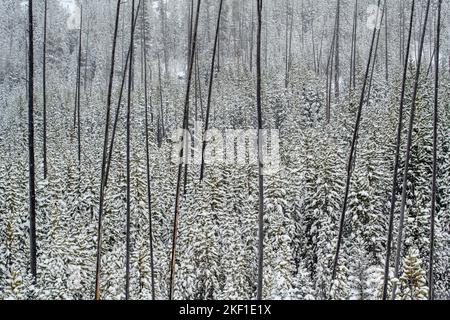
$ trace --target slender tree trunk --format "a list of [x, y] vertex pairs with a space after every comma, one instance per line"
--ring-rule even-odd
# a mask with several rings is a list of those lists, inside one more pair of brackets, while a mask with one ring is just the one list
[[[147, 67], [147, 56], [146, 39], [145, 18], [146, 14], [145, 7], [145, 2], [144, 0], [143, 5], [142, 21], [144, 32], [143, 30], [144, 58], [144, 87], [145, 109], [145, 128], [146, 150], [146, 162], [147, 184], [148, 217], [149, 221], [149, 237], [150, 259], [151, 276], [152, 300], [155, 300], [155, 280], [154, 261], [153, 238], [153, 225], [152, 204], [151, 181], [150, 163], [149, 132], [148, 100]], [[152, 118], [153, 120], [153, 113]]]
[[29, 162], [29, 201], [30, 245], [30, 268], [32, 277], [36, 282], [37, 272], [37, 261], [36, 224], [36, 202], [35, 179], [35, 159], [34, 136], [34, 46], [33, 41], [34, 37], [33, 30], [33, 0], [28, 0], [28, 23], [29, 31], [28, 66], [29, 70], [28, 85], [28, 140]]
[[352, 40], [351, 50], [350, 75], [350, 79], [349, 83], [350, 91], [354, 91], [356, 87], [356, 57], [357, 39], [357, 35], [358, 13], [358, 0], [355, 1], [355, 6], [353, 19], [353, 23]]
[[262, 149], [262, 132], [263, 126], [261, 92], [262, 81], [261, 66], [261, 41], [262, 19], [262, 14], [263, 0], [257, 0], [258, 6], [258, 17], [257, 40], [257, 62], [256, 60], [257, 78], [256, 94], [257, 104], [258, 132], [258, 157], [259, 179], [259, 214], [258, 221], [259, 219], [258, 242], [258, 271], [257, 294], [257, 300], [262, 300], [263, 296], [263, 282], [264, 248], [264, 187]]
[[435, 235], [436, 197], [437, 199], [437, 180], [438, 166], [437, 168], [438, 156], [437, 152], [438, 146], [438, 132], [439, 110], [439, 74], [440, 54], [441, 18], [442, 0], [438, 0], [438, 11], [436, 31], [435, 58], [435, 84], [434, 107], [433, 144], [433, 167], [432, 190], [431, 219], [430, 247], [428, 283], [429, 289], [429, 300], [434, 300], [434, 257]]
[[250, 71], [251, 75], [253, 72], [253, 53], [254, 49], [253, 47], [254, 29], [254, 9], [253, 2], [250, 2], [251, 8], [251, 34], [249, 43], [250, 47], [249, 61]]
[[387, 300], [390, 263], [394, 223], [394, 218], [397, 187], [398, 187], [397, 176], [399, 168], [401, 143], [401, 135], [403, 127], [403, 118], [405, 98], [407, 75], [409, 63], [410, 51], [413, 28], [415, 5], [415, 0], [412, 1], [411, 14], [409, 26], [408, 42], [406, 49], [405, 65], [403, 69], [402, 87], [401, 92], [399, 114], [397, 131], [396, 142], [396, 151], [395, 155], [393, 179], [391, 194], [391, 202], [389, 218], [388, 236], [386, 248], [386, 255], [384, 279], [383, 294], [383, 300]]
[[[122, 101], [125, 84], [127, 77], [127, 73], [128, 67], [130, 63], [131, 47], [129, 47], [125, 64], [123, 72], [121, 86], [119, 91], [119, 95], [118, 102], [116, 108], [115, 117], [112, 130], [111, 137], [110, 145], [107, 160], [105, 174], [105, 188], [108, 184], [109, 173], [111, 165], [112, 155], [114, 151], [114, 146], [117, 128], [119, 117]], [[134, 35], [137, 23], [137, 19], [139, 15], [140, 6], [141, 4], [141, 0], [139, 0], [137, 8], [133, 26], [132, 27], [132, 31]]]
[[339, 98], [340, 94], [340, 82], [339, 84], [340, 78], [340, 18], [341, 4], [341, 0], [337, 1], [336, 22], [336, 29], [335, 56], [335, 92], [336, 98]]
[[371, 71], [367, 97], [367, 104], [370, 104], [370, 99], [372, 90], [373, 78], [377, 62], [378, 54], [379, 43], [381, 31], [381, 27], [384, 21], [384, 15], [386, 6], [386, 2], [385, 0], [385, 5], [382, 12], [380, 23], [380, 28], [378, 29], [376, 43], [375, 45], [374, 56]]
[[48, 168], [47, 165], [47, 103], [46, 80], [46, 62], [47, 40], [47, 13], [48, 5], [47, 0], [44, 0], [44, 30], [43, 53], [43, 71], [42, 69], [43, 77], [43, 134], [43, 163], [44, 179], [47, 179]]
[[[126, 203], [126, 266], [125, 289], [125, 299], [129, 300], [130, 276], [130, 265], [131, 243], [131, 239], [130, 234], [131, 230], [131, 177], [130, 173], [131, 169], [131, 113], [132, 94], [133, 72], [134, 35], [134, 28], [132, 27], [130, 39], [130, 59], [128, 79], [128, 99], [127, 103], [126, 138]], [[135, 20], [134, 16], [135, 12], [135, 0], [132, 0], [131, 15], [131, 25], [133, 26]]]
[[[426, 9], [425, 18], [423, 25], [423, 29], [421, 37], [418, 58], [416, 75], [412, 100], [411, 111], [409, 125], [408, 137], [406, 151], [406, 155], [405, 166], [403, 175], [402, 200], [400, 210], [400, 221], [397, 239], [397, 244], [395, 266], [395, 277], [398, 278], [399, 274], [399, 270], [402, 253], [402, 244], [405, 212], [407, 196], [409, 166], [411, 155], [412, 139], [414, 126], [416, 103], [421, 72], [420, 71], [423, 54], [423, 50], [430, 8], [431, 0], [428, 0]], [[394, 283], [393, 288], [393, 300], [395, 300], [396, 292], [396, 286]]]
[[333, 61], [335, 56], [334, 51], [335, 51], [336, 35], [336, 24], [337, 22], [335, 20], [335, 25], [333, 31], [333, 35], [331, 44], [330, 53], [328, 57], [326, 70], [327, 74], [327, 90], [326, 95], [327, 93], [326, 108], [326, 120], [327, 124], [330, 123], [331, 117], [331, 98], [333, 71]]
[[389, 39], [389, 35], [388, 31], [389, 31], [388, 11], [388, 5], [386, 0], [385, 9], [384, 7], [385, 23], [385, 78], [386, 84], [389, 80], [389, 45], [388, 47]]
[[196, 14], [195, 23], [193, 32], [191, 56], [190, 61], [187, 83], [186, 93], [184, 106], [183, 129], [183, 134], [180, 151], [179, 160], [180, 161], [178, 171], [175, 203], [175, 210], [173, 223], [172, 244], [171, 256], [170, 271], [169, 294], [169, 300], [173, 300], [173, 294], [175, 282], [176, 247], [177, 236], [180, 205], [181, 182], [183, 165], [182, 161], [184, 152], [184, 141], [188, 138], [185, 137], [188, 126], [188, 114], [191, 83], [193, 68], [194, 56], [193, 56], [196, 50], [197, 42], [197, 34], [201, 3], [201, 0], [198, 0]]
[[165, 136], [165, 122], [164, 117], [163, 98], [163, 93], [162, 84], [163, 86], [161, 71], [161, 63], [159, 53], [158, 56], [158, 68], [159, 88], [160, 108], [161, 133], [163, 135], [160, 137], [160, 141], [159, 146], [161, 146], [162, 140]]
[[[339, 257], [340, 249], [342, 241], [344, 225], [348, 202], [348, 198], [351, 181], [353, 170], [353, 161], [356, 151], [356, 146], [359, 133], [359, 130], [366, 91], [367, 84], [370, 70], [371, 63], [373, 55], [375, 41], [377, 32], [377, 28], [374, 28], [371, 43], [367, 65], [360, 99], [359, 104], [357, 116], [353, 136], [349, 158], [348, 160], [346, 186], [344, 198], [342, 214], [341, 214], [338, 237], [337, 241], [332, 273], [332, 286], [336, 278], [337, 268]], [[378, 9], [377, 13], [376, 21], [378, 21], [379, 11], [381, 9]], [[381, 4], [381, 0], [378, 0], [378, 8], [380, 8]]]
[[[206, 109], [206, 115], [205, 124], [204, 135], [209, 131], [209, 126], [211, 106], [212, 90], [214, 78], [214, 74], [215, 60], [218, 41], [219, 37], [221, 16], [223, 4], [223, 0], [220, 0], [219, 10], [218, 15], [216, 29], [215, 39], [211, 64], [210, 73], [207, 102]], [[205, 153], [207, 142], [204, 136], [202, 147], [201, 171], [200, 174], [200, 181], [203, 181], [204, 177], [205, 165]]]
[[83, 8], [84, 7], [80, 6], [80, 19], [79, 42], [78, 60], [77, 81], [77, 129], [78, 151], [78, 162], [81, 166], [81, 155], [82, 151], [81, 140], [81, 73], [82, 39], [83, 17]]
[[100, 189], [99, 212], [98, 218], [97, 239], [96, 269], [96, 275], [95, 298], [96, 300], [100, 300], [100, 283], [101, 261], [102, 224], [103, 218], [104, 195], [106, 182], [105, 179], [106, 176], [105, 171], [106, 166], [108, 145], [110, 116], [112, 100], [112, 92], [115, 67], [115, 59], [117, 43], [117, 39], [119, 23], [121, 0], [117, 0], [117, 5], [113, 40], [111, 58], [111, 62], [107, 98], [107, 102], [105, 126], [102, 160], [101, 184]]

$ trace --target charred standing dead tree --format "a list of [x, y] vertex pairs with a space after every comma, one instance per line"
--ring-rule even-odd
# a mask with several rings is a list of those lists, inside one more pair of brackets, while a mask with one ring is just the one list
[[80, 9], [80, 24], [79, 37], [78, 60], [77, 76], [76, 101], [76, 120], [78, 148], [78, 162], [81, 166], [81, 152], [82, 154], [81, 147], [82, 149], [81, 142], [81, 71], [82, 49], [82, 39], [83, 17], [83, 8], [81, 4]]
[[[402, 194], [402, 198], [400, 210], [400, 218], [397, 239], [395, 266], [394, 276], [398, 279], [399, 273], [400, 263], [402, 256], [402, 245], [405, 213], [407, 197], [408, 181], [409, 166], [411, 159], [411, 153], [414, 125], [416, 106], [416, 101], [418, 93], [420, 76], [421, 74], [421, 67], [423, 54], [424, 44], [428, 22], [431, 0], [428, 0], [423, 25], [418, 55], [417, 68], [414, 85], [409, 123], [407, 145], [406, 150], [405, 165], [403, 175]], [[397, 287], [394, 282], [393, 287], [392, 299], [395, 300]]]
[[396, 199], [396, 192], [398, 187], [397, 176], [399, 169], [401, 142], [401, 137], [403, 125], [403, 118], [405, 98], [407, 75], [408, 71], [410, 51], [413, 28], [415, 5], [415, 0], [413, 0], [412, 3], [408, 38], [405, 56], [401, 91], [399, 112], [396, 141], [396, 150], [395, 155], [393, 177], [391, 195], [391, 203], [389, 217], [388, 237], [386, 247], [386, 256], [384, 277], [383, 290], [383, 300], [387, 300], [390, 264], [391, 256], [394, 218]]
[[47, 41], [47, 16], [48, 6], [47, 0], [44, 0], [44, 27], [43, 38], [44, 36], [43, 45], [43, 68], [42, 72], [43, 76], [43, 84], [42, 82], [43, 90], [43, 165], [44, 179], [47, 179], [48, 168], [47, 167], [47, 103], [46, 80], [46, 63]]
[[336, 25], [337, 21], [335, 19], [335, 25], [332, 39], [331, 44], [330, 52], [327, 60], [326, 73], [326, 122], [329, 123], [331, 119], [331, 107], [332, 94], [333, 72], [333, 64], [335, 56], [334, 51], [335, 53], [336, 33]]
[[[133, 75], [133, 64], [134, 42], [134, 29], [132, 26], [130, 37], [130, 57], [128, 79], [128, 93], [127, 106], [126, 129], [126, 264], [125, 287], [125, 299], [129, 301], [130, 277], [130, 266], [131, 244], [131, 239], [130, 234], [131, 230], [131, 114]], [[134, 26], [135, 16], [135, 0], [132, 0], [131, 15], [131, 25]]]
[[[147, 66], [147, 56], [146, 37], [145, 18], [146, 14], [145, 9], [145, 0], [143, 3], [142, 19], [143, 31], [143, 45], [144, 77], [144, 90], [145, 112], [145, 139], [146, 161], [147, 194], [148, 208], [149, 230], [149, 239], [150, 257], [151, 279], [152, 296], [152, 300], [155, 300], [155, 282], [154, 261], [153, 238], [153, 227], [152, 204], [151, 182], [150, 163], [149, 133], [149, 129], [148, 90], [147, 75], [148, 77]], [[151, 117], [153, 120], [153, 112]]]
[[[127, 73], [130, 60], [131, 48], [129, 47], [126, 59], [122, 76], [121, 86], [120, 87], [118, 100], [115, 112], [115, 116], [112, 130], [111, 135], [110, 146], [108, 152], [106, 167], [105, 172], [105, 188], [108, 184], [109, 173], [111, 165], [112, 157], [114, 150], [115, 139], [116, 135], [119, 117], [122, 104], [123, 93], [127, 77]], [[137, 7], [133, 27], [132, 25], [133, 34], [136, 28], [141, 2], [140, 0]]]
[[341, 4], [341, 0], [337, 0], [336, 17], [336, 26], [335, 35], [336, 33], [335, 42], [335, 95], [338, 100], [340, 93], [340, 40], [340, 26]]
[[437, 165], [438, 161], [438, 156], [437, 152], [438, 146], [438, 141], [439, 101], [439, 73], [440, 53], [441, 21], [442, 0], [438, 0], [438, 7], [436, 31], [435, 56], [435, 82], [434, 105], [433, 134], [433, 165], [432, 188], [431, 220], [430, 247], [428, 283], [429, 289], [429, 300], [434, 300], [434, 263], [435, 229], [435, 224], [437, 193], [437, 177], [438, 169]]
[[[215, 62], [220, 30], [220, 26], [221, 16], [223, 5], [223, 0], [220, 0], [216, 29], [214, 45], [212, 59], [210, 73], [207, 102], [206, 109], [206, 113], [204, 133], [205, 134], [208, 132], [209, 128], [211, 105], [212, 92], [214, 77]], [[205, 153], [207, 142], [205, 136], [204, 138], [202, 148], [201, 170], [200, 175], [200, 181], [203, 181], [204, 177], [205, 165]]]
[[30, 270], [34, 281], [36, 281], [37, 273], [37, 253], [36, 230], [36, 202], [35, 179], [35, 160], [34, 137], [34, 59], [34, 45], [33, 41], [34, 37], [33, 30], [33, 1], [29, 0], [28, 3], [28, 69], [28, 140], [29, 162], [29, 216], [30, 230], [29, 228], [30, 236]]
[[355, 4], [353, 20], [352, 39], [351, 44], [350, 75], [349, 88], [350, 86], [350, 92], [355, 90], [356, 88], [356, 66], [357, 38], [358, 16], [358, 0], [355, 0]]
[[95, 299], [100, 300], [100, 281], [101, 259], [102, 224], [103, 214], [104, 199], [105, 183], [106, 185], [105, 176], [109, 134], [109, 128], [112, 99], [112, 92], [115, 67], [115, 58], [116, 52], [119, 21], [121, 4], [121, 0], [117, 0], [117, 5], [112, 49], [111, 58], [111, 63], [107, 96], [107, 102], [105, 126], [102, 159], [102, 166], [101, 179], [100, 194], [99, 209], [98, 224], [97, 235], [96, 276]]
[[385, 15], [386, 4], [386, 0], [384, 6], [385, 7], [383, 7], [379, 26], [378, 27], [377, 25], [378, 29], [375, 46], [373, 62], [372, 64], [369, 83], [368, 88], [367, 100], [367, 104], [370, 104], [371, 93], [372, 91], [373, 77], [375, 72], [375, 68], [377, 63], [378, 54], [378, 50], [380, 41], [381, 28], [383, 24]]
[[169, 300], [173, 300], [173, 296], [175, 277], [176, 253], [176, 248], [178, 225], [180, 206], [181, 184], [183, 169], [183, 165], [184, 151], [185, 141], [188, 141], [186, 136], [188, 128], [188, 117], [190, 92], [194, 61], [194, 55], [196, 51], [198, 25], [200, 12], [201, 0], [198, 0], [194, 27], [193, 32], [191, 48], [191, 56], [189, 60], [189, 68], [184, 106], [183, 125], [183, 131], [182, 140], [180, 144], [179, 164], [175, 196], [175, 210], [173, 223], [172, 244], [171, 254], [169, 292]]
[[262, 109], [262, 89], [261, 54], [261, 43], [262, 21], [262, 10], [263, 4], [262, 0], [257, 0], [257, 13], [258, 17], [257, 34], [257, 45], [256, 68], [257, 83], [256, 88], [257, 111], [258, 125], [258, 135], [257, 139], [258, 153], [259, 199], [258, 236], [258, 267], [257, 290], [257, 300], [262, 300], [263, 296], [263, 273], [264, 251], [264, 185], [263, 172], [262, 133], [263, 126]]
[[[366, 94], [366, 89], [368, 81], [370, 70], [374, 49], [375, 42], [377, 33], [377, 28], [378, 27], [374, 26], [370, 49], [363, 84], [361, 95], [358, 108], [357, 117], [354, 130], [350, 153], [348, 161], [347, 170], [347, 176], [346, 185], [343, 204], [343, 208], [340, 220], [339, 230], [333, 266], [332, 275], [332, 282], [331, 286], [333, 286], [336, 276], [337, 268], [342, 240], [348, 201], [349, 192], [353, 170], [354, 161], [354, 157], [356, 153], [356, 146], [359, 133], [359, 129], [361, 121], [363, 107]], [[378, 4], [377, 8], [382, 8], [381, 7], [381, 0], [378, 0]], [[376, 21], [378, 21], [379, 14], [380, 9], [379, 9], [377, 11]]]
[[158, 140], [158, 146], [161, 147], [163, 139], [165, 138], [165, 122], [164, 117], [163, 96], [163, 90], [162, 86], [163, 86], [162, 80], [161, 69], [161, 63], [160, 56], [158, 53], [157, 57], [158, 63], [158, 80], [159, 84], [158, 86], [159, 90], [160, 110], [159, 114], [160, 113], [158, 121], [158, 136], [157, 134]]

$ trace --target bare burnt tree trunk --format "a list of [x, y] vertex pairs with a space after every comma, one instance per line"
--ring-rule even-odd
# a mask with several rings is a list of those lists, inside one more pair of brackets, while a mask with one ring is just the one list
[[331, 116], [331, 101], [332, 97], [331, 90], [332, 92], [333, 72], [333, 65], [335, 45], [335, 38], [336, 34], [334, 31], [332, 41], [330, 52], [327, 62], [326, 73], [327, 73], [326, 78], [327, 81], [326, 86], [326, 122], [330, 124]]
[[398, 185], [397, 176], [399, 169], [401, 142], [401, 136], [403, 125], [403, 118], [405, 98], [407, 75], [409, 63], [410, 51], [413, 28], [415, 5], [415, 0], [413, 0], [412, 3], [408, 38], [406, 50], [405, 63], [403, 70], [402, 87], [401, 92], [398, 123], [396, 141], [396, 148], [391, 195], [391, 203], [389, 216], [388, 239], [387, 238], [385, 267], [383, 293], [383, 300], [387, 300], [390, 263], [394, 222], [394, 217], [396, 198], [396, 193]]
[[[425, 15], [425, 20], [424, 20], [419, 49], [416, 76], [414, 86], [409, 124], [405, 163], [403, 176], [402, 199], [400, 210], [400, 218], [399, 229], [397, 237], [397, 242], [395, 266], [394, 276], [397, 278], [399, 274], [400, 263], [402, 254], [402, 244], [405, 212], [407, 196], [409, 167], [411, 155], [412, 140], [414, 125], [416, 106], [416, 101], [418, 92], [421, 69], [420, 71], [423, 54], [423, 50], [430, 8], [431, 0], [428, 0]], [[392, 297], [395, 301], [396, 291], [396, 285], [394, 282], [393, 289], [393, 293]]]
[[442, 0], [438, 0], [438, 11], [436, 31], [435, 58], [435, 92], [434, 97], [433, 142], [433, 167], [432, 190], [431, 219], [430, 247], [428, 283], [429, 289], [429, 300], [434, 300], [434, 264], [435, 230], [436, 203], [437, 199], [437, 177], [438, 169], [437, 165], [438, 161], [438, 156], [437, 152], [438, 146], [438, 133], [439, 111], [439, 73], [440, 53], [441, 21]]
[[113, 40], [111, 58], [111, 62], [107, 98], [107, 102], [105, 126], [102, 160], [101, 185], [100, 188], [99, 213], [98, 217], [97, 240], [96, 269], [96, 276], [95, 297], [96, 301], [100, 299], [100, 283], [101, 261], [102, 224], [103, 218], [104, 193], [106, 183], [105, 178], [106, 174], [105, 173], [106, 166], [108, 145], [110, 116], [112, 100], [112, 92], [115, 67], [115, 59], [117, 43], [117, 39], [119, 23], [121, 0], [117, 0], [117, 5]]
[[30, 268], [32, 277], [36, 282], [37, 272], [37, 253], [36, 230], [36, 202], [35, 179], [35, 158], [34, 135], [34, 46], [33, 41], [34, 37], [33, 28], [33, 0], [28, 0], [28, 30], [29, 34], [28, 45], [28, 119], [28, 141], [29, 163], [29, 216], [30, 230], [29, 228], [30, 236]]
[[80, 19], [79, 42], [78, 58], [77, 81], [77, 97], [76, 101], [77, 101], [76, 107], [77, 119], [77, 130], [78, 150], [78, 162], [81, 166], [81, 154], [82, 150], [81, 141], [81, 73], [82, 39], [83, 17], [83, 8], [84, 7], [80, 6]]
[[159, 85], [160, 115], [160, 120], [158, 124], [158, 128], [160, 128], [159, 142], [159, 146], [161, 146], [162, 140], [165, 136], [165, 122], [164, 118], [163, 97], [163, 93], [162, 84], [163, 86], [161, 71], [161, 63], [159, 53], [158, 55], [158, 75]]
[[[145, 136], [146, 162], [147, 194], [148, 208], [149, 230], [149, 239], [150, 257], [151, 279], [152, 296], [152, 300], [155, 300], [155, 280], [154, 261], [153, 238], [153, 225], [152, 204], [151, 181], [150, 163], [149, 132], [148, 98], [147, 67], [147, 56], [146, 39], [145, 16], [146, 13], [145, 8], [145, 2], [144, 0], [143, 5], [142, 21], [143, 27], [143, 47], [144, 58], [143, 56], [144, 64], [144, 88], [145, 110]], [[153, 120], [153, 114], [152, 117]]]
[[[108, 153], [105, 174], [105, 188], [108, 184], [109, 173], [111, 165], [112, 155], [114, 151], [114, 146], [116, 134], [120, 111], [122, 103], [123, 93], [127, 76], [127, 72], [131, 59], [130, 60], [131, 51], [131, 47], [129, 47], [125, 63], [123, 72], [121, 85], [119, 93], [119, 96], [116, 108], [115, 117], [112, 130], [109, 151]], [[139, 0], [134, 21], [132, 28], [132, 33], [134, 34], [136, 27], [137, 23], [137, 19], [139, 15], [140, 6], [141, 4], [141, 0]]]
[[385, 5], [382, 10], [383, 10], [382, 13], [379, 28], [377, 33], [377, 37], [375, 46], [374, 55], [371, 71], [367, 97], [367, 104], [370, 104], [371, 93], [372, 91], [373, 78], [377, 62], [378, 54], [379, 43], [381, 31], [381, 28], [384, 21], [384, 17], [386, 5], [386, 1], [385, 0]]
[[257, 76], [256, 94], [257, 106], [258, 130], [258, 153], [259, 197], [259, 213], [258, 222], [259, 226], [258, 235], [258, 269], [257, 292], [257, 300], [262, 300], [263, 296], [263, 275], [264, 253], [264, 186], [263, 171], [262, 146], [262, 132], [263, 126], [261, 92], [262, 81], [261, 64], [261, 41], [262, 19], [262, 10], [263, 4], [262, 0], [257, 0], [258, 8], [257, 46], [257, 58], [256, 62]]
[[46, 80], [46, 63], [47, 41], [47, 18], [48, 4], [46, 0], [44, 2], [44, 29], [43, 52], [43, 71], [42, 69], [43, 77], [43, 85], [42, 83], [43, 89], [43, 163], [44, 179], [47, 179], [48, 168], [47, 165], [47, 103]]
[[[373, 55], [375, 41], [377, 32], [377, 28], [374, 28], [371, 43], [367, 65], [363, 83], [362, 91], [359, 103], [358, 111], [353, 136], [349, 158], [348, 160], [346, 185], [343, 204], [343, 208], [340, 220], [339, 230], [333, 266], [332, 275], [332, 282], [331, 286], [333, 286], [336, 276], [341, 244], [342, 244], [342, 240], [346, 214], [348, 202], [348, 198], [351, 181], [353, 170], [354, 157], [356, 152], [356, 147], [362, 115], [362, 111], [365, 97], [367, 84]], [[377, 9], [381, 7], [381, 0], [378, 0], [378, 4]], [[378, 9], [376, 19], [378, 22], [379, 13], [379, 9]]]
[[186, 133], [188, 126], [188, 114], [191, 83], [193, 68], [194, 56], [193, 56], [196, 50], [198, 25], [201, 5], [201, 0], [198, 0], [196, 14], [195, 23], [193, 32], [191, 56], [190, 60], [184, 108], [183, 125], [183, 134], [181, 144], [179, 159], [179, 163], [177, 181], [175, 203], [175, 210], [173, 223], [172, 244], [171, 254], [170, 271], [169, 294], [169, 300], [173, 300], [173, 296], [175, 277], [176, 251], [176, 246], [178, 227], [180, 204], [181, 182], [183, 167], [184, 144], [184, 141], [187, 140]]
[[[131, 239], [130, 235], [131, 229], [131, 165], [131, 114], [132, 94], [133, 72], [134, 35], [134, 27], [131, 28], [130, 43], [130, 58], [128, 80], [128, 96], [127, 105], [126, 132], [126, 264], [125, 287], [125, 299], [129, 300], [130, 276], [130, 265], [131, 243]], [[133, 26], [135, 20], [134, 16], [135, 12], [135, 0], [132, 0], [131, 13], [131, 26]]]
[[335, 52], [335, 92], [336, 98], [339, 98], [340, 92], [340, 82], [339, 84], [340, 78], [340, 24], [341, 0], [337, 0], [336, 21], [336, 28], [335, 33], [336, 31]]
[[358, 0], [356, 0], [355, 3], [354, 13], [353, 20], [352, 39], [351, 43], [350, 64], [350, 77], [349, 84], [350, 92], [354, 91], [356, 87], [356, 66], [357, 60], [356, 62], [357, 40], [357, 36], [358, 14]]
[[384, 8], [385, 22], [385, 81], [388, 82], [389, 80], [389, 35], [388, 31], [389, 31], [388, 11], [388, 7], [387, 0]]
[[[205, 123], [204, 136], [209, 131], [209, 126], [211, 106], [212, 90], [214, 78], [214, 72], [216, 53], [218, 42], [220, 30], [220, 26], [221, 16], [223, 4], [223, 0], [220, 1], [220, 2], [218, 15], [216, 29], [215, 39], [212, 57], [210, 72], [210, 77], [209, 82], [207, 102], [206, 109], [206, 116]], [[204, 138], [202, 148], [201, 170], [200, 173], [200, 181], [203, 181], [204, 177], [205, 165], [205, 153], [207, 142], [205, 136]]]

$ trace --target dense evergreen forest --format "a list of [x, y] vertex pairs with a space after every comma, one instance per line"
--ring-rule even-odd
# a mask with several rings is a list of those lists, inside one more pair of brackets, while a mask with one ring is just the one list
[[[0, 259], [0, 300], [18, 299], [119, 300], [228, 300], [232, 299], [259, 300], [450, 300], [450, 2], [435, 0], [1, 0], [0, 5]], [[266, 163], [267, 153], [276, 158], [274, 163]]]

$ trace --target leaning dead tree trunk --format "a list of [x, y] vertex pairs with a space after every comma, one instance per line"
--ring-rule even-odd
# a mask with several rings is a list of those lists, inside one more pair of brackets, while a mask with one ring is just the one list
[[145, 16], [145, 0], [143, 3], [142, 21], [143, 27], [143, 44], [144, 48], [143, 50], [144, 58], [143, 56], [144, 66], [144, 89], [145, 111], [145, 138], [146, 160], [147, 195], [148, 207], [149, 231], [150, 262], [151, 274], [152, 300], [155, 300], [155, 279], [154, 262], [153, 239], [153, 227], [152, 204], [151, 181], [150, 165], [149, 130], [149, 121], [148, 98], [147, 67], [147, 56], [146, 39]]
[[[105, 178], [105, 188], [108, 184], [109, 172], [110, 170], [113, 152], [114, 152], [114, 147], [117, 128], [121, 107], [122, 103], [123, 93], [124, 88], [127, 77], [127, 73], [130, 60], [131, 48], [129, 47], [126, 59], [122, 76], [122, 80], [121, 85], [119, 92], [119, 96], [115, 112], [115, 116], [111, 136], [110, 145], [107, 158]], [[136, 14], [132, 28], [134, 34], [136, 28], [137, 22], [137, 16], [138, 18], [141, 2], [140, 0], [136, 10]]]
[[[132, 97], [133, 71], [134, 36], [134, 27], [131, 28], [130, 43], [130, 58], [128, 80], [128, 96], [127, 107], [126, 130], [126, 264], [125, 287], [125, 299], [129, 300], [130, 276], [130, 265], [131, 243], [131, 239], [130, 235], [131, 229], [131, 109]], [[135, 20], [134, 16], [135, 12], [135, 0], [132, 0], [131, 15], [131, 25], [133, 26]]]
[[43, 87], [43, 165], [44, 179], [47, 179], [48, 168], [47, 167], [47, 103], [46, 80], [46, 63], [47, 41], [47, 18], [48, 4], [46, 0], [44, 2], [44, 27], [43, 38], [44, 36], [43, 45], [43, 68], [42, 72], [43, 76], [43, 81], [42, 85]]
[[413, 28], [415, 5], [415, 0], [413, 0], [412, 3], [408, 39], [406, 50], [405, 63], [403, 71], [402, 85], [401, 92], [399, 112], [396, 142], [396, 148], [394, 166], [391, 196], [391, 202], [389, 218], [388, 236], [386, 248], [386, 255], [383, 290], [383, 300], [387, 300], [390, 263], [391, 257], [394, 217], [396, 198], [396, 193], [398, 185], [397, 178], [399, 167], [401, 143], [401, 136], [403, 125], [403, 118], [405, 98], [407, 76], [409, 61], [411, 43]]
[[187, 152], [184, 148], [188, 126], [188, 118], [189, 102], [194, 59], [194, 55], [196, 51], [197, 37], [198, 25], [200, 12], [201, 0], [198, 0], [196, 14], [195, 23], [193, 33], [191, 51], [191, 56], [189, 62], [189, 69], [184, 107], [183, 126], [183, 132], [179, 157], [179, 164], [177, 180], [175, 203], [175, 210], [173, 224], [172, 244], [171, 255], [170, 271], [169, 294], [169, 300], [173, 300], [173, 296], [175, 277], [176, 251], [176, 246], [178, 227], [180, 205], [181, 183], [181, 179], [182, 177], [184, 152]]
[[33, 0], [28, 0], [28, 26], [29, 30], [28, 66], [28, 138], [29, 164], [29, 216], [30, 230], [29, 228], [30, 236], [30, 268], [32, 276], [36, 282], [37, 272], [37, 260], [36, 258], [37, 254], [36, 231], [36, 202], [35, 179], [35, 160], [34, 137], [34, 59], [34, 47], [33, 40], [34, 36], [33, 31]]
[[[216, 29], [214, 45], [211, 66], [207, 100], [206, 111], [205, 125], [204, 134], [208, 133], [209, 128], [210, 114], [211, 106], [212, 90], [214, 78], [214, 74], [216, 54], [220, 30], [220, 26], [221, 16], [223, 4], [223, 0], [220, 1], [217, 23]], [[203, 181], [204, 177], [205, 165], [205, 153], [207, 142], [204, 136], [202, 147], [201, 169], [200, 176], [200, 181]]]
[[442, 0], [439, 0], [438, 5], [438, 12], [436, 30], [435, 59], [435, 86], [434, 103], [433, 148], [433, 166], [432, 189], [431, 219], [430, 247], [428, 283], [429, 289], [429, 300], [434, 300], [434, 257], [435, 235], [436, 197], [437, 199], [437, 174], [438, 170], [437, 166], [438, 158], [437, 152], [438, 146], [438, 139], [439, 103], [439, 64], [440, 54], [441, 18]]
[[[418, 93], [419, 83], [421, 72], [420, 70], [422, 61], [424, 44], [431, 2], [431, 0], [428, 0], [425, 15], [421, 37], [418, 55], [417, 69], [416, 74], [412, 99], [411, 111], [410, 116], [406, 152], [405, 165], [403, 175], [402, 196], [402, 200], [400, 210], [400, 219], [398, 232], [394, 276], [398, 279], [401, 258], [402, 254], [402, 244], [405, 212], [407, 196], [408, 180], [409, 166], [411, 158], [412, 138], [413, 134], [416, 106], [416, 101]], [[392, 298], [395, 300], [396, 292], [396, 285], [394, 282]]]
[[[362, 111], [364, 103], [367, 85], [373, 54], [375, 41], [377, 33], [377, 28], [375, 25], [373, 32], [369, 54], [363, 84], [362, 91], [359, 103], [358, 111], [353, 136], [350, 153], [348, 161], [347, 170], [347, 174], [346, 187], [344, 197], [343, 209], [341, 214], [339, 230], [333, 266], [332, 275], [332, 287], [336, 276], [337, 268], [342, 240], [346, 214], [348, 202], [348, 198], [351, 181], [353, 170], [354, 158], [356, 151], [356, 146], [359, 133], [359, 129], [362, 115]], [[376, 19], [377, 22], [380, 13], [378, 9]], [[380, 8], [381, 4], [381, 0], [378, 0], [378, 8]]]
[[372, 91], [373, 78], [377, 62], [378, 54], [378, 50], [380, 39], [381, 30], [384, 20], [386, 5], [386, 0], [384, 5], [380, 21], [380, 23], [376, 39], [373, 62], [371, 69], [370, 78], [368, 88], [367, 100], [367, 104], [370, 104], [371, 93]]
[[257, 300], [262, 300], [263, 296], [263, 279], [264, 245], [264, 185], [263, 172], [262, 133], [263, 126], [261, 92], [262, 81], [261, 66], [261, 42], [262, 20], [262, 10], [263, 4], [262, 0], [257, 0], [258, 16], [257, 39], [257, 49], [256, 66], [257, 78], [256, 93], [257, 107], [258, 129], [257, 145], [258, 147], [258, 164], [259, 186], [259, 212], [258, 223], [259, 227], [258, 234], [258, 269], [257, 292]]
[[117, 4], [115, 24], [111, 58], [111, 63], [107, 96], [107, 102], [105, 126], [102, 160], [101, 182], [100, 191], [99, 210], [97, 234], [96, 274], [95, 297], [96, 301], [100, 299], [100, 281], [101, 259], [102, 224], [103, 216], [104, 197], [105, 185], [105, 172], [106, 166], [108, 145], [110, 116], [112, 101], [112, 93], [115, 65], [115, 59], [117, 43], [117, 39], [121, 4], [121, 0], [117, 0]]

